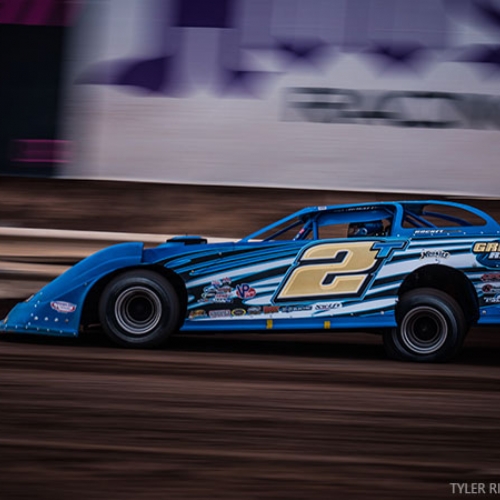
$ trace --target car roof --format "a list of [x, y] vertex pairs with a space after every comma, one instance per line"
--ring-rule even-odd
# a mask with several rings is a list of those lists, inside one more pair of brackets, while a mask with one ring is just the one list
[[485, 212], [475, 207], [463, 203], [440, 200], [428, 199], [426, 200], [396, 201], [366, 202], [360, 203], [319, 206], [310, 206], [296, 212], [293, 216], [301, 217], [312, 214], [322, 212], [350, 212], [391, 209], [395, 211], [411, 211], [417, 213], [423, 210], [426, 206], [430, 205], [446, 207], [464, 210], [481, 218], [488, 224], [498, 226], [498, 222]]
[[[283, 223], [297, 219], [305, 221], [312, 218], [321, 217], [322, 221], [329, 214], [336, 217], [339, 223], [343, 218], [345, 222], [354, 222], [372, 220], [393, 216], [401, 222], [405, 213], [413, 216], [421, 214], [425, 207], [430, 205], [462, 210], [482, 219], [485, 223], [476, 225], [468, 223], [469, 232], [474, 228], [480, 227], [482, 232], [488, 233], [493, 232], [500, 233], [500, 226], [493, 218], [483, 211], [467, 204], [449, 201], [428, 199], [426, 200], [398, 201], [387, 201], [332, 205], [312, 206], [304, 208], [276, 222], [249, 235], [243, 239], [247, 241], [257, 237], [261, 234], [278, 226]], [[413, 231], [413, 229], [406, 229], [406, 231]]]
[[483, 211], [470, 205], [456, 202], [430, 199], [426, 200], [398, 201], [365, 202], [361, 203], [315, 206], [306, 207], [292, 215], [298, 216], [325, 211], [361, 211], [391, 207], [394, 209], [411, 209], [419, 211], [428, 205], [438, 205], [452, 208], [456, 208], [465, 210], [481, 217], [488, 221], [490, 220], [496, 223], [494, 219]]

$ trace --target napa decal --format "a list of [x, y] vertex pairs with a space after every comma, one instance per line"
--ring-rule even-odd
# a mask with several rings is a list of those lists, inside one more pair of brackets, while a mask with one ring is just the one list
[[493, 268], [500, 268], [500, 242], [495, 241], [493, 242], [476, 242], [473, 246], [472, 252], [476, 255], [477, 261], [482, 265], [486, 267]]

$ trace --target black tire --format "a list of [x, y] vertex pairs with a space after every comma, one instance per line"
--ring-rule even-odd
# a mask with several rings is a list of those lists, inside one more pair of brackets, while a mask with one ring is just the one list
[[146, 348], [153, 348], [165, 343], [169, 335], [176, 330], [179, 324], [180, 310], [179, 299], [173, 286], [162, 276], [150, 270], [132, 270], [124, 273], [114, 278], [105, 288], [100, 298], [99, 305], [99, 315], [102, 326], [109, 338], [118, 344], [125, 347]]
[[384, 331], [384, 345], [388, 356], [393, 359], [422, 362], [443, 362], [451, 359], [458, 354], [462, 346], [468, 327], [463, 310], [454, 298], [439, 290], [431, 288], [419, 288], [404, 294], [396, 310], [397, 328]]

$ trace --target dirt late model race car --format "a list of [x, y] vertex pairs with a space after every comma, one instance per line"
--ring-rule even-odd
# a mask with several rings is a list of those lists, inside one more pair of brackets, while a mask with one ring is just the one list
[[463, 204], [439, 201], [406, 201], [305, 208], [236, 242], [211, 243], [199, 236], [177, 236], [154, 248], [146, 248], [139, 242], [122, 243], [102, 250], [82, 260], [24, 302], [17, 304], [0, 325], [1, 331], [74, 337], [89, 325], [98, 323], [114, 342], [128, 347], [156, 347], [176, 331], [253, 331], [339, 329], [371, 330], [383, 334], [386, 350], [390, 357], [418, 361], [445, 361], [457, 354], [471, 325], [500, 324], [500, 225], [484, 212]]

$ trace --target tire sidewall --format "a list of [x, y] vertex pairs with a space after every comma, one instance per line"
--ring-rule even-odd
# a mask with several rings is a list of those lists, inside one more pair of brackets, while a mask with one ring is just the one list
[[[104, 289], [99, 304], [99, 316], [103, 327], [107, 335], [115, 342], [122, 346], [128, 347], [145, 348], [156, 347], [164, 343], [171, 332], [175, 330], [179, 316], [179, 303], [176, 292], [170, 283], [160, 275], [154, 272], [146, 270], [129, 271], [114, 278]], [[116, 303], [125, 292], [134, 287], [139, 287], [145, 289], [159, 299], [159, 311], [160, 317], [158, 322], [150, 332], [139, 335], [127, 332], [119, 322], [115, 312]]]

